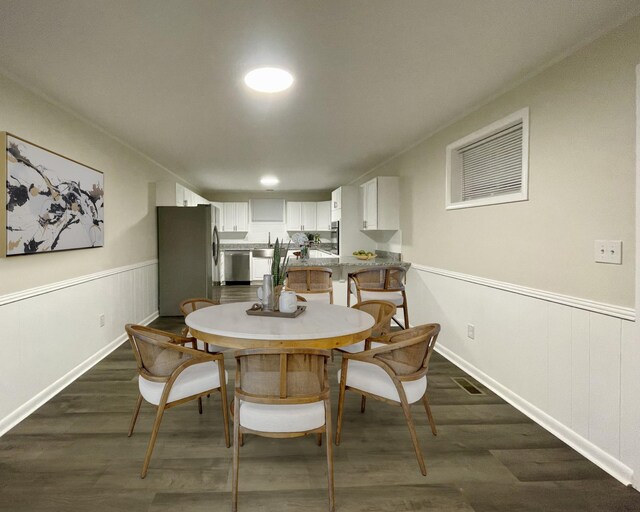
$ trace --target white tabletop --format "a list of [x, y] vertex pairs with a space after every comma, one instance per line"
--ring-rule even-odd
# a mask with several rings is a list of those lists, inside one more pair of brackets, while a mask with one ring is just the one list
[[[366, 336], [375, 323], [372, 316], [359, 310], [338, 305], [310, 302], [304, 304], [308, 309], [296, 318], [253, 316], [247, 315], [246, 310], [252, 306], [253, 302], [243, 302], [226, 304], [199, 309], [189, 314], [185, 321], [191, 332], [199, 338], [215, 343], [221, 338], [236, 338], [244, 340], [272, 340], [276, 341], [337, 339], [362, 333]], [[209, 340], [206, 334], [213, 335]]]

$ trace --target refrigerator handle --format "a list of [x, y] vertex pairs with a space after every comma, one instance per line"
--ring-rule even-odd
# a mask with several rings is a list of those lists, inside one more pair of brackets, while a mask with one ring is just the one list
[[219, 237], [218, 233], [217, 226], [214, 226], [213, 235], [212, 250], [214, 262], [215, 266], [219, 264]]

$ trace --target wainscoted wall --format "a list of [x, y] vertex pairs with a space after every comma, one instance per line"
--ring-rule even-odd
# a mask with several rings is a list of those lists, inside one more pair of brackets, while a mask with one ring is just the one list
[[[75, 278], [11, 294], [0, 297], [0, 436], [7, 431], [107, 355], [125, 340], [124, 327], [125, 323], [148, 323], [157, 317], [157, 260], [151, 260]], [[100, 327], [100, 317], [104, 313], [105, 325]]]
[[[408, 274], [407, 291], [412, 325], [436, 321], [443, 325], [437, 348], [439, 352], [625, 484], [632, 482], [640, 405], [635, 395], [638, 389], [637, 351], [633, 334], [635, 313], [633, 309], [592, 302], [414, 264]], [[475, 340], [467, 337], [467, 324], [475, 326]]]

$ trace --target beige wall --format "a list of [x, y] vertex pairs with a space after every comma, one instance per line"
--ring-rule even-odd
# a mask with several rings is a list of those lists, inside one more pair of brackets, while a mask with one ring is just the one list
[[[635, 105], [635, 67], [640, 61], [640, 17], [636, 17], [617, 29], [393, 159], [359, 181], [364, 181], [375, 175], [401, 175], [401, 220], [404, 258], [412, 262], [622, 306], [634, 306], [635, 235], [634, 231]], [[529, 201], [450, 211], [445, 211], [445, 145], [523, 107], [530, 107], [530, 148]], [[623, 239], [623, 265], [595, 264], [593, 257], [595, 239]]]
[[154, 181], [174, 179], [169, 173], [134, 151], [75, 117], [33, 94], [0, 74], [0, 131], [6, 131], [102, 171], [105, 179], [105, 246], [101, 248], [24, 256], [0, 257], [0, 295], [99, 271], [156, 258], [155, 197]]

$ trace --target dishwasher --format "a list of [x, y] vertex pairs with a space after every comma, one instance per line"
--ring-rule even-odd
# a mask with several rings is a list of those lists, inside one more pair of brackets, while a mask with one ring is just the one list
[[250, 274], [250, 250], [224, 250], [224, 276], [226, 285], [249, 285], [251, 277]]

